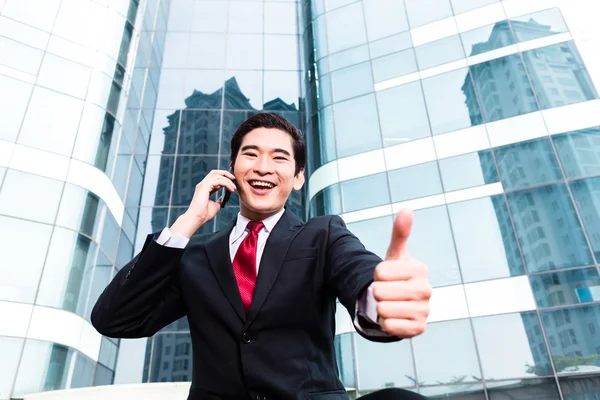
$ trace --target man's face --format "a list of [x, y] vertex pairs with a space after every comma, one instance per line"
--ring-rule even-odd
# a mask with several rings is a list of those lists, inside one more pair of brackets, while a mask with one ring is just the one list
[[300, 190], [304, 182], [304, 171], [302, 170], [295, 176], [295, 165], [292, 136], [284, 131], [272, 128], [256, 128], [244, 136], [233, 169], [240, 199], [240, 210], [243, 215], [252, 220], [262, 220], [278, 212], [285, 204], [292, 190]]

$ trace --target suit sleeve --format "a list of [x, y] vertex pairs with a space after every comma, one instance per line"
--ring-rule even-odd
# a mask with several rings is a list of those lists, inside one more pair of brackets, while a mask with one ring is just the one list
[[140, 254], [121, 269], [99, 297], [92, 311], [91, 322], [98, 332], [108, 337], [123, 338], [137, 338], [151, 336], [166, 325], [186, 315], [178, 278], [176, 271], [179, 265], [184, 249], [163, 246], [155, 242], [155, 235], [149, 235]]
[[[333, 216], [330, 220], [327, 248], [326, 273], [326, 279], [337, 297], [350, 314], [352, 321], [356, 321], [356, 303], [374, 280], [375, 267], [383, 260], [377, 255], [367, 250], [357, 237], [348, 230], [343, 220], [338, 216]], [[397, 337], [385, 335], [370, 335], [365, 331], [357, 329], [359, 334], [369, 340], [380, 342], [392, 342], [402, 340]], [[366, 321], [361, 321], [361, 326], [366, 326], [371, 329], [379, 329], [378, 324], [370, 324]]]

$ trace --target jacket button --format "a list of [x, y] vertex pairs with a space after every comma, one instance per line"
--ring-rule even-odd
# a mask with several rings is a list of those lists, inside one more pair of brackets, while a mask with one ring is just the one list
[[247, 344], [251, 342], [251, 340], [250, 335], [246, 332], [244, 332], [242, 336], [242, 341]]

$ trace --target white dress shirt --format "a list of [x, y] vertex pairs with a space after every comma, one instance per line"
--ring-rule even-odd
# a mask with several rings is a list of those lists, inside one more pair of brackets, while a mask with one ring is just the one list
[[[372, 323], [378, 324], [377, 309], [377, 302], [373, 295], [371, 286], [369, 286], [365, 294], [358, 299], [356, 303], [354, 324], [357, 329], [366, 334], [377, 336], [388, 336], [388, 334], [380, 330], [364, 328], [360, 325], [358, 318], [359, 313]], [[265, 245], [269, 235], [283, 214], [286, 209], [282, 209], [281, 211], [263, 220], [264, 228], [259, 231], [257, 244], [256, 269], [257, 275]], [[238, 213], [236, 225], [230, 234], [229, 240], [230, 260], [234, 260], [236, 252], [244, 239], [248, 234], [247, 225], [250, 220], [239, 213]], [[167, 226], [156, 240], [157, 243], [164, 246], [182, 249], [186, 247], [190, 239], [176, 233], [171, 233]]]

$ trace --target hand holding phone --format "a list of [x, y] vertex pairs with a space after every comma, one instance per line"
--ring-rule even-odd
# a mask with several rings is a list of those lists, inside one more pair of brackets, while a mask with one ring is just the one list
[[[224, 208], [229, 200], [232, 193], [230, 190], [229, 190], [224, 186], [220, 188], [218, 193], [217, 200], [220, 204], [222, 209], [223, 208]], [[230, 167], [229, 171], [233, 176], [233, 172], [231, 168]], [[232, 181], [237, 187], [235, 179], [232, 179]]]

